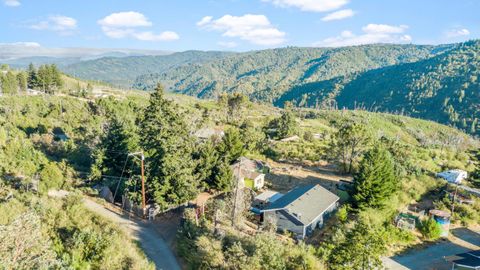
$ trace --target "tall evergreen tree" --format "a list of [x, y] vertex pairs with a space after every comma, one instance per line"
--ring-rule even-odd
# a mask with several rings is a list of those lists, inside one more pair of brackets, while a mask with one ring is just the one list
[[207, 188], [211, 187], [212, 189], [214, 186], [214, 182], [213, 169], [216, 165], [218, 161], [218, 153], [212, 141], [209, 141], [201, 145], [200, 145], [193, 158], [197, 161], [197, 167], [196, 165], [195, 173], [199, 181]]
[[242, 140], [239, 130], [236, 128], [231, 128], [227, 130], [226, 129], [224, 137], [218, 146], [218, 151], [221, 157], [223, 157], [228, 164], [230, 164], [236, 160], [245, 153], [245, 147]]
[[352, 198], [355, 206], [362, 209], [368, 207], [378, 208], [383, 206], [386, 200], [395, 192], [397, 185], [397, 180], [394, 161], [390, 153], [382, 147], [377, 146], [367, 152], [360, 164], [358, 173], [354, 174], [354, 184], [352, 192]]
[[24, 72], [19, 72], [17, 75], [17, 80], [19, 88], [20, 91], [25, 92], [27, 91], [27, 74]]
[[216, 165], [213, 169], [213, 179], [212, 187], [216, 189], [217, 190], [226, 191], [230, 191], [232, 187], [233, 176], [233, 172], [231, 168], [229, 163], [228, 163], [224, 160], [220, 159]]
[[30, 63], [27, 70], [27, 76], [28, 88], [33, 89], [34, 89], [39, 86], [38, 85], [37, 71], [35, 67], [32, 63]]
[[56, 65], [52, 64], [53, 65], [43, 65], [38, 68], [36, 79], [37, 77], [37, 86], [47, 93], [53, 94], [56, 90], [63, 86], [63, 81], [61, 77], [61, 74]]
[[141, 144], [146, 154], [148, 166], [148, 191], [155, 201], [163, 207], [171, 205], [178, 205], [194, 198], [198, 192], [199, 183], [194, 174], [195, 165], [192, 158], [193, 147], [192, 146], [193, 142], [183, 114], [176, 104], [165, 98], [163, 88], [159, 83], [154, 91], [151, 95], [149, 104], [142, 115], [139, 120], [139, 131], [141, 139]]
[[100, 180], [102, 175], [116, 176], [121, 177], [123, 172], [123, 177], [130, 177], [130, 170], [123, 171], [127, 157], [128, 153], [136, 150], [136, 142], [132, 130], [128, 130], [126, 124], [115, 116], [113, 116], [109, 121], [106, 131], [97, 150], [94, 154], [95, 163], [93, 165], [91, 178]]

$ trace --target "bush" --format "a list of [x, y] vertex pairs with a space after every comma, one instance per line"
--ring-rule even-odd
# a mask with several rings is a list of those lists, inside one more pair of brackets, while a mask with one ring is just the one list
[[51, 162], [48, 162], [42, 169], [40, 173], [40, 191], [42, 192], [46, 192], [51, 189], [56, 189], [60, 188], [63, 184], [64, 181], [62, 172], [55, 163]]
[[440, 238], [441, 234], [441, 228], [433, 218], [429, 218], [420, 222], [419, 227], [419, 229], [422, 234], [426, 239], [433, 240]]

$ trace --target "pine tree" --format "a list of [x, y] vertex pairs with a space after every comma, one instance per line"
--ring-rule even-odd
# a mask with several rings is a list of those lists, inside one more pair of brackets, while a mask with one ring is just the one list
[[151, 95], [149, 104], [138, 121], [141, 140], [141, 144], [146, 153], [148, 168], [148, 191], [157, 203], [163, 207], [171, 205], [178, 205], [194, 198], [198, 192], [199, 183], [194, 174], [195, 165], [192, 158], [193, 146], [189, 131], [183, 115], [177, 105], [165, 98], [164, 94], [163, 87], [159, 84]]
[[36, 74], [36, 85], [41, 88], [41, 89], [47, 93], [53, 94], [56, 90], [63, 86], [63, 79], [61, 78], [61, 74], [56, 65], [52, 64], [53, 65], [44, 65], [40, 66]]
[[[93, 165], [91, 179], [101, 180], [101, 175], [117, 176], [118, 177], [122, 176], [128, 178], [130, 175], [130, 170], [123, 171], [128, 153], [136, 150], [136, 142], [134, 138], [133, 132], [126, 127], [126, 124], [116, 117], [114, 115], [109, 121], [104, 137], [103, 137], [99, 146], [94, 154], [95, 164]], [[131, 168], [130, 165], [127, 169]]]
[[19, 72], [17, 75], [17, 80], [19, 88], [20, 91], [25, 92], [27, 91], [27, 74], [24, 72]]
[[28, 88], [33, 89], [37, 88], [38, 86], [38, 84], [37, 71], [35, 67], [31, 62], [28, 67], [27, 74], [27, 76]]
[[218, 153], [212, 141], [208, 141], [200, 146], [196, 153], [195, 152], [194, 158], [197, 162], [197, 167], [196, 165], [195, 173], [198, 179], [203, 185], [204, 187], [209, 188], [214, 188], [214, 182], [213, 169], [216, 165], [218, 161]]
[[292, 111], [290, 110], [285, 110], [282, 114], [282, 115], [279, 121], [278, 127], [277, 134], [279, 138], [285, 138], [294, 135], [298, 128], [298, 125], [295, 119], [295, 117]]
[[218, 147], [218, 151], [221, 157], [223, 157], [228, 164], [230, 164], [236, 160], [245, 153], [245, 147], [242, 141], [239, 130], [235, 128], [231, 128], [226, 130], [221, 142]]
[[226, 191], [230, 191], [232, 187], [233, 173], [233, 172], [229, 164], [224, 160], [220, 160], [217, 165], [213, 168], [213, 173], [214, 179], [212, 187], [216, 189], [217, 190]]
[[361, 162], [359, 168], [359, 172], [354, 175], [354, 184], [352, 192], [353, 201], [355, 206], [362, 209], [368, 207], [378, 208], [383, 206], [386, 200], [395, 192], [397, 185], [397, 179], [395, 171], [395, 165], [392, 157], [390, 153], [380, 146], [376, 146], [365, 154], [364, 158]]

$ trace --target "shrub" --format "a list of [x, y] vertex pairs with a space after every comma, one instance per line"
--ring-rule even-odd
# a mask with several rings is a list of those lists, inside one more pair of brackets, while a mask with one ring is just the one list
[[51, 162], [48, 162], [42, 169], [40, 173], [40, 191], [42, 192], [46, 192], [50, 189], [57, 189], [61, 187], [64, 181], [62, 172], [55, 163]]
[[433, 218], [429, 218], [420, 222], [419, 227], [419, 229], [422, 234], [425, 238], [430, 240], [434, 240], [438, 239], [441, 235], [441, 228]]

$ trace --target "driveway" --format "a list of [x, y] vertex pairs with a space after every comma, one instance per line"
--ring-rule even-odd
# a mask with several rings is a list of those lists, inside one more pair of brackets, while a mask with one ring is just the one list
[[415, 270], [451, 270], [451, 265], [444, 260], [444, 256], [448, 256], [469, 251], [473, 249], [480, 249], [480, 233], [471, 230], [467, 228], [458, 228], [452, 230], [449, 239], [439, 241], [426, 247], [417, 248], [413, 248], [406, 252], [399, 255], [388, 258], [384, 258], [384, 264], [387, 269], [396, 270], [414, 269]]
[[[133, 238], [139, 242], [141, 247], [148, 259], [154, 263], [157, 269], [166, 270], [179, 270], [181, 269], [174, 255], [159, 233], [158, 234], [153, 225], [143, 221], [135, 219], [131, 219], [125, 215], [121, 215], [90, 199], [84, 197], [84, 205], [90, 210], [114, 222], [130, 234]], [[54, 197], [64, 197], [68, 195], [68, 191], [49, 191], [48, 195]]]

